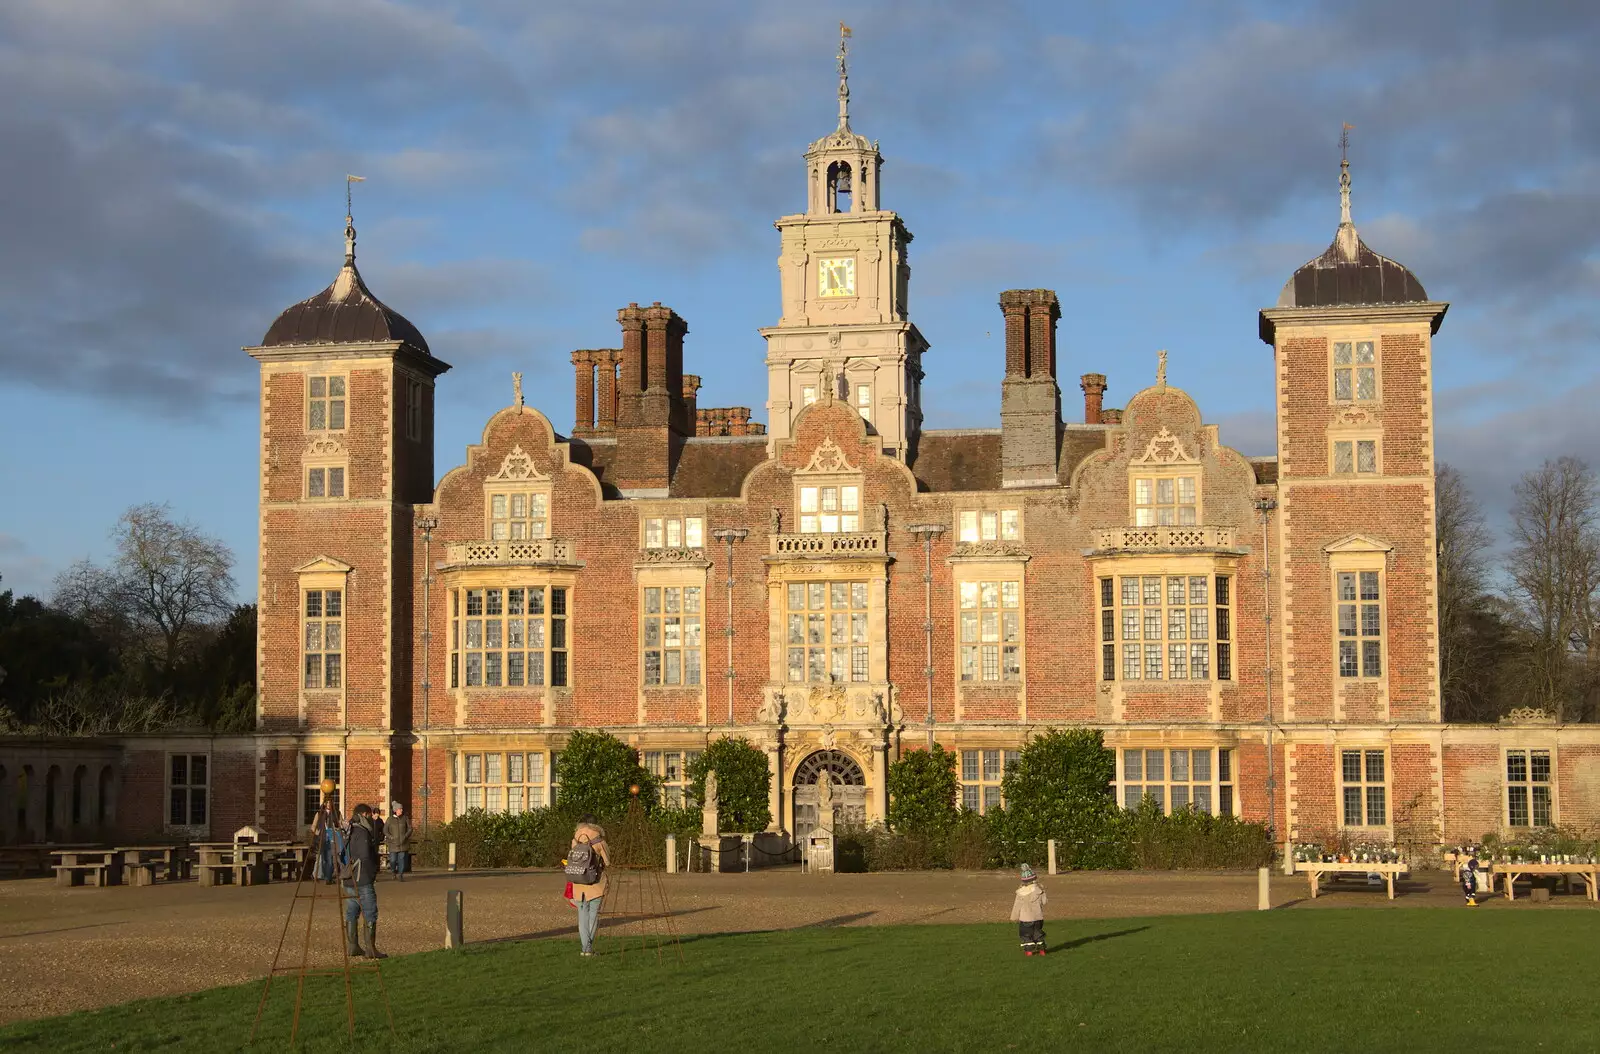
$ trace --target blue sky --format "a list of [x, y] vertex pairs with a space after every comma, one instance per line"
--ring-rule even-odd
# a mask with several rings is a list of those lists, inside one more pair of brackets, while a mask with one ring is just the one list
[[280, 309], [324, 287], [341, 259], [344, 174], [356, 172], [361, 268], [374, 292], [417, 324], [453, 369], [440, 380], [437, 471], [447, 471], [511, 394], [509, 373], [524, 370], [529, 398], [564, 429], [572, 423], [570, 349], [617, 344], [616, 308], [660, 299], [687, 318], [686, 368], [705, 377], [701, 405], [751, 405], [764, 420], [763, 344], [755, 330], [778, 318], [775, 217], [803, 208], [803, 148], [834, 125], [834, 52], [840, 18], [853, 25], [852, 122], [884, 151], [883, 199], [913, 230], [911, 314], [931, 343], [925, 403], [932, 428], [998, 424], [1000, 290], [1043, 285], [1061, 294], [1061, 375], [1070, 420], [1082, 411], [1077, 375], [1106, 372], [1110, 407], [1152, 380], [1157, 348], [1170, 350], [1170, 374], [1245, 453], [1271, 453], [1271, 352], [1256, 339], [1256, 310], [1272, 304], [1290, 272], [1329, 243], [1337, 220], [1338, 129], [1351, 122], [1355, 218], [1369, 246], [1408, 265], [1451, 310], [1436, 344], [1439, 446], [1498, 519], [1519, 473], [1548, 455], [1596, 455], [1600, 375], [1596, 357], [1600, 179], [1600, 22], [1585, 3], [1442, 0], [1182, 4], [942, 3], [475, 3], [12, 0], [0, 12], [0, 586], [41, 594], [73, 559], [105, 557], [116, 517], [133, 502], [160, 501], [233, 546], [244, 593], [255, 578], [257, 372], [239, 347], [257, 342]]

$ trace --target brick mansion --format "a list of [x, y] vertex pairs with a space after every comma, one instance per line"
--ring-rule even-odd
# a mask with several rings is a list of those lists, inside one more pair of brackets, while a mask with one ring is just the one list
[[925, 428], [921, 387], [938, 360], [909, 311], [911, 230], [887, 204], [879, 145], [852, 129], [842, 55], [837, 127], [810, 145], [796, 174], [796, 212], [777, 220], [778, 313], [763, 337], [768, 380], [764, 425], [746, 408], [702, 408], [686, 351], [687, 321], [664, 304], [622, 306], [616, 348], [574, 350], [575, 407], [529, 406], [520, 386], [472, 445], [435, 468], [434, 391], [449, 375], [419, 330], [369, 290], [357, 269], [353, 225], [333, 284], [281, 314], [249, 352], [260, 368], [259, 732], [250, 737], [127, 739], [114, 761], [119, 828], [224, 837], [246, 821], [287, 836], [308, 824], [321, 778], [337, 778], [346, 803], [402, 801], [432, 824], [475, 808], [519, 811], [552, 802], [564, 741], [574, 729], [603, 729], [634, 745], [674, 799], [683, 796], [686, 762], [716, 737], [740, 735], [768, 753], [773, 828], [801, 835], [814, 823], [817, 778], [830, 774], [843, 815], [871, 823], [887, 814], [886, 770], [904, 751], [936, 742], [957, 753], [962, 806], [980, 812], [1000, 804], [1005, 766], [1032, 736], [1051, 727], [1093, 726], [1115, 752], [1117, 800], [1273, 819], [1282, 840], [1475, 841], [1487, 831], [1600, 821], [1600, 729], [1529, 716], [1488, 726], [1441, 721], [1434, 515], [1434, 342], [1447, 311], [1406, 267], [1367, 248], [1351, 217], [1349, 163], [1339, 173], [1341, 215], [1328, 248], [1263, 296], [1261, 369], [1275, 378], [1276, 455], [1244, 457], [1152, 358], [1154, 383], [1110, 409], [1102, 374], [1071, 374], [1050, 289], [996, 290], [1005, 333], [998, 428]]

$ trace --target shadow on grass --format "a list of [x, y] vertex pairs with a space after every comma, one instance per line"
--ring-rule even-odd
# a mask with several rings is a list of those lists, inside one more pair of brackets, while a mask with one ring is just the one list
[[[653, 913], [625, 918], [601, 915], [599, 921], [599, 930], [603, 931], [624, 925], [667, 918], [674, 919], [697, 913], [716, 909], [715, 905], [674, 910], [669, 913]], [[577, 924], [575, 916], [571, 925], [545, 930], [471, 941], [467, 943], [476, 946], [518, 942], [572, 935], [577, 934]]]
[[12, 939], [21, 937], [61, 933], [110, 926], [120, 925], [120, 922], [103, 922], [34, 931], [27, 931], [0, 935], [0, 940]]
[[1150, 926], [1140, 926], [1127, 929], [1091, 935], [1064, 942], [1048, 949], [1049, 952], [1062, 952], [1097, 942], [1134, 934], [1148, 930]]

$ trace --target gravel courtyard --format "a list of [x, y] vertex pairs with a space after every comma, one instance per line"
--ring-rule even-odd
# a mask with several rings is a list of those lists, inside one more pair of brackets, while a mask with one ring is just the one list
[[[52, 1015], [144, 997], [173, 994], [264, 977], [296, 889], [292, 883], [255, 887], [200, 887], [193, 881], [147, 887], [57, 888], [48, 878], [0, 882], [0, 1022]], [[812, 875], [778, 869], [750, 874], [662, 876], [680, 933], [745, 931], [809, 927], [1006, 921], [1016, 877], [1010, 872], [942, 872]], [[551, 871], [481, 873], [423, 872], [400, 882], [380, 881], [380, 946], [391, 955], [440, 948], [443, 942], [446, 890], [463, 890], [466, 940], [575, 939], [575, 912], [560, 898], [563, 877]], [[1257, 905], [1254, 873], [1087, 872], [1040, 878], [1050, 898], [1048, 915], [1055, 918], [1094, 918], [1252, 910]], [[1357, 906], [1388, 909], [1459, 904], [1448, 875], [1424, 872], [1402, 884], [1400, 897], [1392, 903], [1379, 890], [1353, 884], [1309, 901], [1304, 879], [1273, 875], [1273, 905], [1294, 910]], [[1589, 906], [1578, 896], [1557, 896], [1549, 906], [1491, 900], [1477, 910], [1545, 910]], [[332, 945], [334, 901], [319, 901], [316, 927], [322, 944]]]

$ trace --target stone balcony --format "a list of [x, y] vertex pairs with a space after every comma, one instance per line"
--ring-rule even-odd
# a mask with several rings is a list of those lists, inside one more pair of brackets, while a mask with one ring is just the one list
[[886, 534], [878, 532], [823, 533], [782, 533], [769, 536], [769, 558], [836, 558], [865, 557], [880, 558], [887, 555]]
[[1109, 528], [1094, 532], [1095, 550], [1099, 552], [1173, 552], [1238, 551], [1237, 529], [1230, 526], [1187, 525], [1157, 526]]
[[521, 540], [492, 540], [452, 543], [445, 545], [445, 559], [438, 569], [445, 570], [472, 567], [514, 566], [552, 566], [575, 567], [582, 564], [574, 558], [572, 543], [567, 539], [545, 538]]

